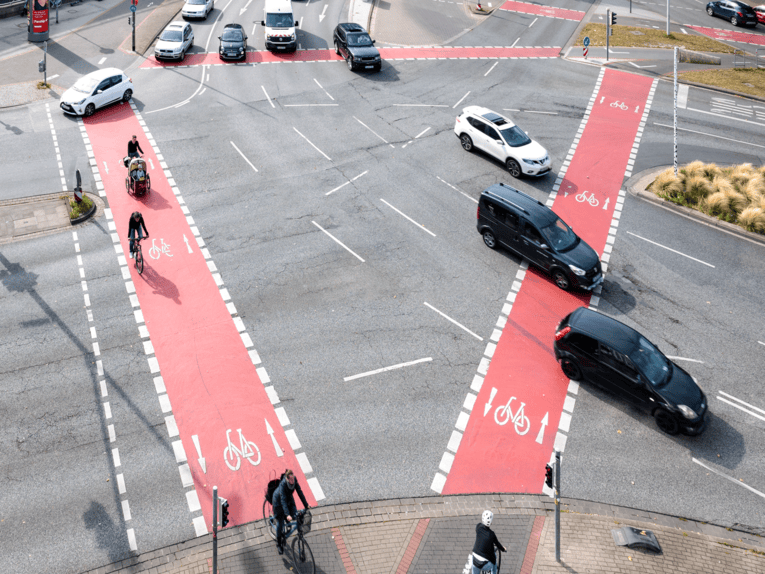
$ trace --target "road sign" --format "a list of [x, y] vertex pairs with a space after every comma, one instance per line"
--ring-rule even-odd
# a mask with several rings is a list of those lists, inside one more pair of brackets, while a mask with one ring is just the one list
[[136, 12], [136, 6], [135, 4], [131, 4], [130, 8], [131, 12]]
[[590, 39], [589, 37], [585, 37], [583, 43], [585, 47], [588, 47], [590, 44]]

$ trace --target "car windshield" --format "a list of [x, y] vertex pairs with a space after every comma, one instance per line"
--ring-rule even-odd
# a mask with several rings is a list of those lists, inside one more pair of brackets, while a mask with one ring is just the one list
[[224, 29], [222, 36], [223, 41], [233, 42], [238, 41], [242, 41], [243, 39], [242, 31], [239, 29]]
[[507, 144], [512, 147], [521, 147], [532, 142], [525, 132], [516, 126], [511, 127], [500, 130], [502, 136]]
[[186, 3], [190, 5], [204, 5], [206, 4], [206, 0], [186, 0]]
[[171, 30], [166, 30], [161, 34], [160, 39], [161, 41], [176, 42], [182, 42], [182, 31], [175, 29]]
[[294, 23], [292, 14], [269, 13], [266, 17], [266, 26], [272, 28], [288, 28], [293, 27]]
[[347, 42], [349, 46], [372, 46], [372, 40], [368, 34], [364, 33], [365, 34], [349, 34], [347, 38]]
[[640, 336], [637, 348], [630, 353], [629, 357], [637, 366], [642, 373], [654, 387], [659, 387], [664, 385], [668, 381], [672, 371], [672, 364], [655, 346], [642, 336]]
[[86, 76], [81, 78], [76, 82], [72, 88], [76, 91], [85, 94], [91, 94], [100, 81], [98, 78], [94, 78], [89, 76]]
[[563, 252], [568, 250], [575, 246], [578, 241], [578, 238], [571, 228], [560, 218], [556, 218], [556, 220], [541, 230], [544, 237], [548, 244], [557, 251]]

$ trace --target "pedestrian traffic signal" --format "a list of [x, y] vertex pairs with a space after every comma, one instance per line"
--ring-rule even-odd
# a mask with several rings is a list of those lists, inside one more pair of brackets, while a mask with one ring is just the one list
[[615, 12], [611, 12], [611, 23], [610, 21], [611, 26], [613, 26], [617, 24], [617, 15]]
[[226, 498], [219, 498], [221, 505], [221, 519], [220, 523], [222, 527], [226, 527], [229, 522], [229, 504]]
[[46, 64], [44, 60], [40, 60], [38, 63], [38, 70], [41, 74], [42, 73], [46, 71]]
[[547, 463], [545, 470], [545, 482], [548, 488], [552, 488], [553, 486], [553, 471], [552, 467], [548, 464]]

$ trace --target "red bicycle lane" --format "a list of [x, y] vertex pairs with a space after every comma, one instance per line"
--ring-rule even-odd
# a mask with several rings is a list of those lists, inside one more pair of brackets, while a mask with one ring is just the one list
[[[521, 283], [461, 438], [442, 489], [443, 494], [486, 492], [542, 492], [545, 465], [551, 458], [569, 384], [555, 360], [552, 344], [555, 330], [561, 319], [577, 307], [589, 304], [590, 294], [563, 292], [548, 277], [530, 269]], [[602, 253], [605, 247], [616, 203], [652, 84], [652, 79], [606, 69], [582, 135], [552, 207], [596, 252]]]
[[578, 22], [583, 19], [585, 12], [574, 10], [558, 8], [547, 6], [512, 0], [508, 0], [501, 5], [500, 9], [502, 10], [553, 18], [572, 20]]
[[[242, 524], [262, 517], [263, 492], [270, 476], [289, 467], [294, 470], [311, 505], [317, 503], [283, 427], [289, 423], [285, 412], [272, 406], [279, 401], [268, 380], [261, 380], [248, 350], [249, 336], [239, 333], [245, 325], [233, 319], [219, 288], [220, 279], [212, 262], [206, 261], [196, 237], [193, 219], [178, 201], [153, 149], [142, 135], [143, 129], [130, 105], [118, 104], [83, 120], [98, 165], [120, 166], [101, 174], [124, 254], [128, 253], [128, 221], [132, 212], [141, 211], [151, 237], [143, 241], [144, 271], [140, 276], [129, 258], [130, 280], [125, 283], [129, 294], [134, 289], [140, 306], [135, 319], [140, 324], [145, 322], [155, 357], [148, 360], [154, 377], [160, 373], [169, 399], [207, 527], [212, 523], [212, 486], [218, 486], [219, 495], [229, 500], [231, 524]], [[120, 165], [129, 139], [134, 134], [139, 136], [147, 162], [158, 169], [149, 169], [152, 190], [142, 198], [127, 194], [125, 183], [126, 170]], [[172, 438], [174, 424], [167, 424]]]

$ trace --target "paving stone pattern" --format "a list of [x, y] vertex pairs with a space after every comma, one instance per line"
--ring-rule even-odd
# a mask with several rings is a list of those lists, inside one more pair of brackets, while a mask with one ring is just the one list
[[408, 542], [418, 521], [397, 521], [383, 524], [372, 524], [356, 526], [341, 527], [342, 536], [355, 568], [356, 572], [367, 574], [390, 574], [395, 566], [400, 561]]
[[[481, 520], [481, 513], [462, 517], [433, 519], [430, 523], [419, 549], [408, 571], [409, 574], [432, 574], [461, 573], [474, 544], [476, 526]], [[505, 516], [495, 514], [492, 527], [501, 543], [510, 551], [503, 555], [501, 570], [503, 574], [519, 574], [534, 520], [534, 516]]]

